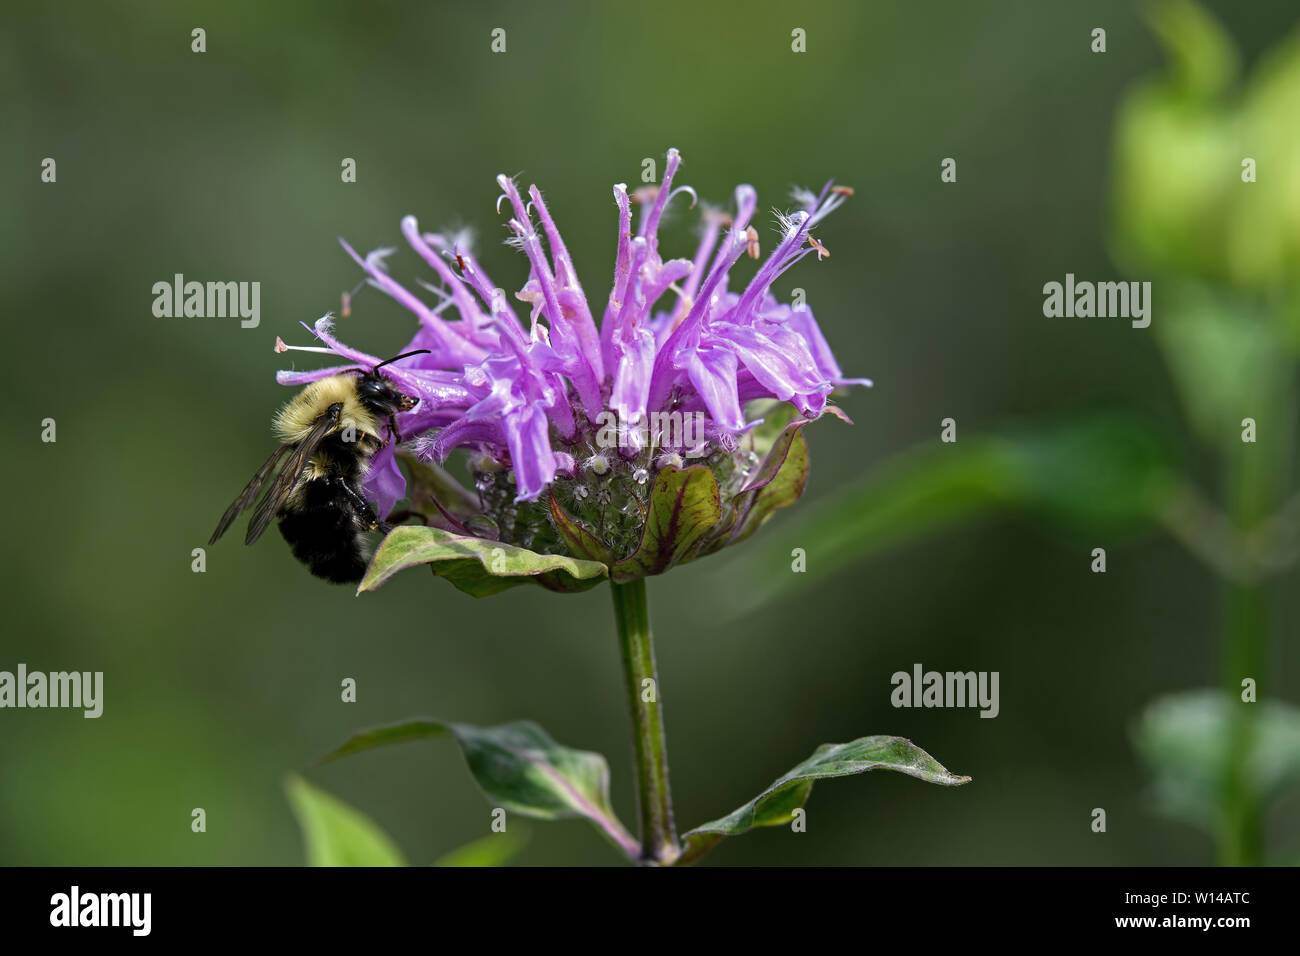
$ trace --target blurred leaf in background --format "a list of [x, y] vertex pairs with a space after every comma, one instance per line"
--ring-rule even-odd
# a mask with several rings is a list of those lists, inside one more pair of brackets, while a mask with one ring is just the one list
[[[1160, 811], [1211, 834], [1219, 825], [1222, 781], [1231, 756], [1231, 709], [1241, 704], [1223, 692], [1207, 689], [1181, 692], [1154, 700], [1137, 722], [1133, 735], [1137, 748], [1154, 773], [1154, 799]], [[1300, 709], [1284, 702], [1266, 701], [1258, 704], [1257, 741], [1250, 754], [1248, 779], [1254, 796], [1266, 809], [1300, 781]]]
[[761, 544], [733, 570], [738, 580], [749, 577], [762, 583], [760, 588], [736, 588], [733, 593], [746, 600], [769, 602], [809, 583], [809, 576], [789, 573], [788, 561], [777, 552], [792, 542], [806, 550], [827, 574], [842, 571], [889, 548], [987, 514], [1016, 508], [1025, 509], [1061, 527], [1107, 534], [1123, 533], [1159, 521], [1179, 479], [1169, 450], [1150, 430], [1121, 415], [1100, 415], [1054, 425], [1038, 425], [1002, 434], [973, 435], [950, 444], [934, 441], [905, 452], [819, 503], [816, 510], [787, 525], [780, 542], [767, 547]]
[[[373, 820], [344, 802], [295, 775], [286, 779], [286, 792], [302, 833], [308, 866], [387, 867], [406, 866], [406, 861], [392, 840]], [[516, 827], [484, 837], [453, 850], [435, 860], [433, 865], [440, 867], [493, 867], [507, 865], [527, 843], [527, 832]]]
[[286, 782], [286, 791], [302, 832], [308, 866], [406, 866], [405, 860], [393, 841], [368, 816], [297, 776], [290, 776]]
[[435, 860], [433, 865], [439, 867], [496, 867], [508, 865], [528, 843], [528, 832], [520, 827], [516, 826], [511, 829], [486, 836], [451, 851]]

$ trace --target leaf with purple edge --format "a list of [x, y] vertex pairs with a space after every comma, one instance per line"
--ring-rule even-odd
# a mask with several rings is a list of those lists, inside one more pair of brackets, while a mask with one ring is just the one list
[[698, 466], [680, 469], [668, 464], [656, 475], [650, 496], [643, 533], [639, 546], [630, 556], [614, 563], [610, 570], [611, 579], [620, 583], [651, 575], [660, 574], [692, 557], [699, 543], [722, 517], [717, 481], [710, 468]]
[[843, 744], [823, 744], [807, 759], [778, 779], [755, 798], [726, 816], [694, 828], [683, 835], [683, 852], [673, 865], [682, 866], [693, 864], [725, 837], [739, 835], [757, 827], [790, 825], [794, 811], [804, 806], [816, 780], [853, 775], [877, 769], [888, 769], [944, 786], [958, 786], [970, 782], [969, 777], [952, 774], [926, 752], [905, 739], [895, 736], [877, 735], [857, 739]]
[[530, 721], [515, 721], [487, 728], [423, 718], [416, 718], [359, 732], [317, 762], [323, 763], [391, 743], [427, 738], [451, 736], [458, 742], [474, 779], [491, 805], [525, 816], [546, 820], [584, 818], [592, 822], [615, 847], [633, 859], [639, 852], [639, 844], [616, 817], [609, 802], [609, 771], [604, 756], [559, 745], [538, 725]]
[[435, 575], [446, 579], [458, 589], [475, 597], [488, 596], [518, 585], [533, 582], [551, 590], [564, 592], [585, 590], [606, 579], [608, 571], [604, 564], [560, 555], [540, 554], [502, 542], [462, 535], [439, 528], [409, 525], [395, 528], [378, 547], [358, 588], [358, 593], [377, 589], [400, 570], [426, 563]]

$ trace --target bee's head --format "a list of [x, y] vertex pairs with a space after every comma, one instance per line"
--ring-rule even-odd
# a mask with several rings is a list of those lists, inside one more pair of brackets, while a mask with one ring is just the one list
[[429, 353], [428, 348], [404, 353], [379, 364], [370, 372], [361, 372], [357, 385], [358, 395], [363, 404], [385, 417], [389, 416], [398, 411], [409, 411], [419, 403], [419, 399], [401, 393], [377, 372], [383, 366], [412, 355]]
[[362, 403], [382, 416], [386, 417], [398, 411], [409, 411], [418, 404], [419, 399], [402, 394], [390, 383], [375, 372], [362, 373], [357, 383], [358, 397]]

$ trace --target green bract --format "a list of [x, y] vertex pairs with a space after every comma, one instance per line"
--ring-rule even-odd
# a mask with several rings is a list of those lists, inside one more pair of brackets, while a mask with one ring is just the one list
[[530, 581], [556, 592], [582, 592], [606, 579], [621, 583], [655, 575], [745, 540], [776, 510], [798, 501], [806, 484], [810, 458], [801, 432], [808, 419], [792, 418], [788, 406], [776, 406], [765, 428], [756, 429], [733, 453], [714, 455], [701, 464], [661, 463], [651, 480], [647, 471], [644, 491], [611, 468], [611, 482], [617, 482], [617, 521], [605, 520], [600, 503], [610, 504], [602, 487], [578, 497], [567, 484], [558, 480], [543, 502], [523, 502], [508, 515], [511, 522], [528, 523], [525, 539], [536, 544], [536, 551], [508, 541], [500, 520], [486, 520], [474, 496], [438, 467], [408, 459], [410, 506], [430, 521], [428, 526], [400, 526], [390, 533], [377, 549], [358, 591], [373, 591], [400, 570], [422, 564], [469, 595], [484, 597]]

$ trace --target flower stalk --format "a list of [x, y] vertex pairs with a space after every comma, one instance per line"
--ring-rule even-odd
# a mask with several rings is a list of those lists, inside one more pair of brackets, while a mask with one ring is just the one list
[[[1221, 785], [1221, 819], [1219, 829], [1219, 856], [1221, 864], [1235, 866], [1260, 865], [1262, 842], [1262, 812], [1251, 774], [1257, 740], [1256, 705], [1241, 702], [1243, 677], [1259, 680], [1266, 662], [1268, 599], [1265, 583], [1257, 581], [1227, 581], [1226, 586], [1224, 624], [1225, 635], [1222, 660], [1224, 689], [1229, 705], [1227, 760]], [[1236, 526], [1243, 535], [1252, 532], [1271, 509], [1273, 496], [1272, 462], [1248, 453], [1254, 449], [1247, 445], [1243, 450], [1232, 450], [1228, 464], [1229, 509]]]
[[[1220, 863], [1235, 866], [1258, 866], [1264, 862], [1264, 797], [1258, 777], [1260, 734], [1259, 703], [1242, 701], [1244, 678], [1261, 683], [1267, 670], [1271, 589], [1268, 580], [1225, 581], [1222, 681], [1229, 705], [1227, 760], [1221, 783], [1221, 816], [1217, 834]], [[1280, 436], [1268, 444], [1233, 443], [1227, 457], [1226, 490], [1230, 519], [1243, 537], [1256, 534], [1281, 507], [1282, 492], [1281, 477], [1286, 474], [1292, 460], [1295, 392], [1292, 378], [1286, 377], [1278, 387], [1264, 396], [1261, 417], [1275, 423]]]
[[623, 584], [611, 583], [620, 642], [624, 674], [633, 728], [641, 843], [640, 864], [645, 865], [670, 865], [680, 854], [673, 817], [664, 726], [652, 637], [648, 616], [645, 579], [637, 579]]

